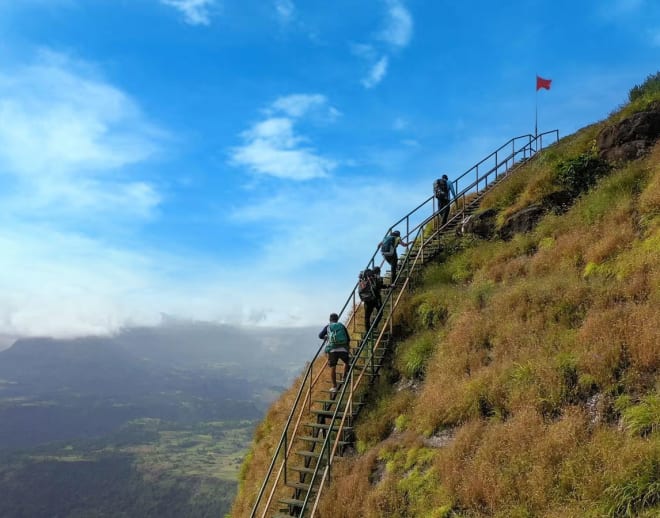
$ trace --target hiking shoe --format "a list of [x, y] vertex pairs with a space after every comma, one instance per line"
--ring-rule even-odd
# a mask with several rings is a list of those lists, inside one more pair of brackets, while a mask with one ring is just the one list
[[337, 387], [331, 387], [329, 391], [329, 392], [334, 394], [335, 393], [339, 390], [338, 389]]

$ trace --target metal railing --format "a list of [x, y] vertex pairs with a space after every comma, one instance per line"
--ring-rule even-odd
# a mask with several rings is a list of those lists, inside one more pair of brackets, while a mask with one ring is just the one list
[[[447, 207], [436, 207], [436, 198], [432, 195], [388, 228], [386, 235], [395, 229], [399, 229], [407, 242], [412, 243], [411, 249], [403, 256], [398, 276], [390, 282], [397, 285], [397, 290], [388, 292], [370, 328], [366, 330], [353, 357], [341, 388], [335, 397], [335, 408], [313, 472], [310, 478], [304, 500], [297, 516], [304, 516], [315, 490], [316, 494], [311, 516], [315, 515], [322, 488], [329, 477], [333, 459], [336, 454], [347, 416], [355, 403], [355, 399], [367, 369], [363, 368], [356, 379], [355, 370], [358, 359], [371, 366], [373, 374], [375, 355], [383, 345], [386, 329], [392, 330], [394, 312], [404, 293], [409, 288], [411, 275], [429, 256], [425, 252], [445, 227], [435, 223], [440, 211]], [[459, 208], [448, 221], [447, 225], [462, 217], [467, 207], [478, 202], [488, 188], [511, 171], [514, 166], [533, 157], [538, 151], [559, 140], [558, 129], [534, 136], [530, 134], [513, 138], [452, 181], [456, 195], [454, 201]], [[311, 410], [312, 396], [327, 361], [318, 361], [324, 346], [324, 342], [314, 356], [302, 376], [297, 394], [252, 509], [251, 517], [257, 516], [266, 517], [282, 480], [286, 486], [288, 463], [298, 432], [303, 415]], [[360, 302], [357, 281], [338, 315], [348, 326], [355, 330]], [[377, 250], [367, 262], [366, 268], [384, 264], [382, 260], [377, 262]], [[375, 338], [376, 324], [380, 319], [382, 323], [381, 330]], [[317, 490], [312, 489], [322, 471], [321, 479]], [[262, 502], [269, 485], [270, 489], [266, 501]], [[342, 419], [337, 418], [343, 405]], [[403, 275], [404, 279], [399, 286], [399, 278]], [[314, 376], [314, 370], [317, 363], [319, 368]], [[334, 431], [333, 426], [338, 422], [338, 427]]]

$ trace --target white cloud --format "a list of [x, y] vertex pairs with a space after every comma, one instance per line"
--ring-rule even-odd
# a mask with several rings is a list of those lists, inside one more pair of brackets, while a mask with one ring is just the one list
[[387, 17], [386, 26], [380, 34], [380, 38], [384, 41], [395, 47], [401, 48], [407, 46], [412, 38], [413, 28], [413, 20], [411, 15], [401, 0], [386, 0], [387, 10]]
[[386, 75], [388, 66], [389, 60], [387, 56], [383, 56], [372, 66], [368, 74], [361, 82], [364, 87], [368, 89], [372, 88], [381, 82]]
[[272, 193], [265, 199], [251, 202], [234, 210], [231, 216], [235, 221], [253, 226], [267, 222], [273, 230], [265, 241], [261, 264], [276, 277], [298, 270], [314, 271], [315, 285], [337, 285], [337, 297], [348, 295], [346, 287], [355, 280], [356, 271], [363, 267], [387, 229], [387, 225], [393, 222], [427, 195], [428, 185], [384, 181], [374, 184], [372, 179], [364, 179], [357, 177], [343, 177], [341, 182], [323, 182], [321, 186], [317, 183], [294, 188], [286, 187]]
[[319, 113], [327, 120], [334, 120], [339, 114], [338, 110], [328, 105], [326, 97], [318, 94], [296, 94], [278, 98], [264, 111], [270, 116], [240, 134], [244, 142], [242, 146], [233, 149], [231, 153], [231, 164], [244, 167], [253, 173], [299, 181], [328, 176], [337, 165], [334, 160], [319, 155], [313, 147], [304, 145], [309, 139], [296, 133], [294, 127], [296, 120], [312, 113]]
[[41, 336], [69, 337], [85, 335], [107, 335], [129, 325], [155, 325], [161, 322], [163, 313], [185, 318], [235, 324], [255, 324], [255, 315], [259, 315], [259, 325], [299, 325], [312, 323], [327, 313], [326, 302], [315, 292], [308, 292], [301, 286], [296, 287], [251, 265], [235, 269], [220, 268], [216, 264], [168, 255], [154, 250], [132, 251], [115, 247], [106, 242], [55, 229], [49, 226], [31, 224], [0, 228], [0, 286], [0, 337]]
[[277, 12], [279, 16], [282, 21], [286, 22], [290, 21], [293, 17], [295, 13], [295, 6], [292, 0], [275, 0], [275, 7]]
[[332, 120], [340, 114], [337, 109], [329, 105], [326, 96], [319, 94], [293, 94], [278, 98], [267, 111], [275, 113], [280, 112], [290, 117], [297, 118], [301, 117], [313, 111], [320, 112]]
[[147, 160], [158, 151], [162, 132], [147, 122], [135, 102], [122, 91], [98, 78], [88, 64], [74, 61], [64, 55], [43, 51], [34, 64], [0, 73], [0, 179], [13, 182], [11, 197], [5, 192], [3, 204], [16, 210], [48, 210], [50, 214], [83, 212], [88, 219], [90, 207], [96, 212], [121, 208], [124, 213], [146, 215], [159, 203], [159, 196], [154, 186], [142, 180], [123, 176], [121, 168]]
[[390, 59], [392, 53], [407, 46], [412, 38], [413, 30], [413, 18], [401, 0], [384, 0], [386, 8], [385, 26], [379, 32], [371, 43], [360, 43], [351, 45], [351, 52], [366, 62], [369, 68], [366, 76], [361, 79], [361, 84], [368, 89], [372, 88], [379, 84], [386, 76]]
[[161, 3], [175, 8], [182, 12], [186, 23], [192, 25], [209, 25], [211, 16], [210, 8], [216, 4], [215, 0], [161, 0]]

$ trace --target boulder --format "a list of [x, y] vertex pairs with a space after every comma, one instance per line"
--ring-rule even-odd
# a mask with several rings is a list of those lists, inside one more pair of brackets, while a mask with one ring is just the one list
[[574, 201], [574, 194], [568, 190], [558, 190], [545, 195], [541, 201], [542, 206], [548, 211], [552, 211], [556, 214], [561, 214], [567, 211]]
[[546, 210], [540, 205], [532, 205], [515, 213], [509, 217], [507, 219], [499, 230], [499, 234], [502, 239], [508, 240], [516, 233], [529, 231], [533, 229], [544, 214]]
[[496, 224], [495, 218], [498, 212], [494, 209], [487, 209], [485, 211], [473, 214], [464, 219], [461, 226], [461, 233], [465, 234], [469, 233], [485, 239], [490, 239], [495, 234]]
[[621, 121], [617, 125], [605, 127], [597, 137], [597, 145], [600, 151], [600, 156], [612, 162], [631, 160], [641, 157], [654, 143], [660, 136], [660, 110], [655, 110], [637, 113]]

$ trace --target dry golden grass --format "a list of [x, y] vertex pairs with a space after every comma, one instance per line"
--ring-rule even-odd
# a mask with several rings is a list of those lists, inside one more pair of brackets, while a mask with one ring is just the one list
[[590, 516], [602, 516], [600, 503], [607, 487], [618, 480], [623, 480], [650, 456], [658, 459], [658, 444], [639, 439], [629, 441], [625, 435], [610, 428], [591, 429], [588, 416], [579, 408], [569, 407], [559, 419], [547, 423], [532, 409], [522, 410], [506, 422], [474, 421], [463, 426], [452, 444], [440, 452], [436, 462], [443, 485], [454, 500], [478, 516]]
[[660, 140], [654, 147], [648, 158], [649, 166], [652, 171], [652, 176], [644, 192], [641, 194], [639, 202], [641, 211], [652, 216], [660, 216]]
[[624, 376], [642, 379], [656, 375], [660, 364], [660, 343], [658, 339], [660, 326], [660, 313], [657, 306], [648, 304], [640, 305], [629, 303], [622, 306], [609, 309], [604, 309], [591, 312], [578, 334], [577, 349], [581, 370], [593, 376], [597, 384], [605, 389], [621, 381], [625, 371], [631, 371]]
[[[660, 380], [660, 142], [645, 159], [635, 161], [613, 170], [590, 191], [582, 194], [564, 215], [546, 215], [533, 232], [514, 236], [510, 242], [448, 239], [446, 259], [427, 268], [418, 289], [397, 311], [398, 324], [409, 335], [392, 363], [402, 374], [423, 372], [423, 384], [414, 392], [380, 385], [368, 410], [362, 414], [356, 428], [360, 454], [336, 463], [332, 483], [321, 498], [320, 516], [461, 518], [476, 517], [599, 517], [637, 516], [645, 518], [660, 515], [660, 501], [652, 493], [660, 484], [660, 424], [642, 422], [644, 433], [629, 426], [626, 404], [641, 407], [645, 401], [657, 401]], [[557, 189], [555, 178], [558, 162], [593, 150], [596, 136], [608, 120], [584, 129], [543, 153], [487, 195], [481, 208], [498, 207], [500, 220]], [[454, 439], [439, 449], [427, 449], [422, 439], [450, 430]], [[259, 431], [252, 464], [267, 464], [267, 454], [256, 458], [258, 448], [273, 446]], [[260, 470], [250, 466], [244, 486], [255, 488]], [[407, 369], [412, 356], [423, 355], [424, 370]], [[266, 419], [273, 425], [282, 421], [286, 403]]]

